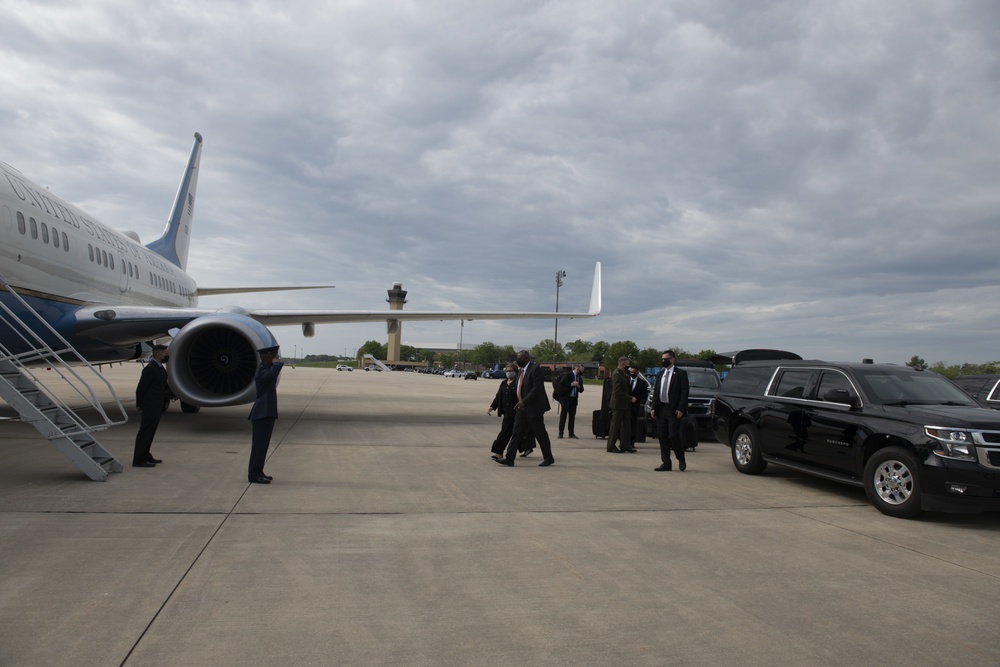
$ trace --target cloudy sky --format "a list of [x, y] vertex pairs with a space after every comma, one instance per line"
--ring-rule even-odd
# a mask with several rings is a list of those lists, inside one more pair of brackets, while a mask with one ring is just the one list
[[[196, 130], [205, 137], [189, 271], [202, 286], [333, 283], [334, 291], [216, 297], [201, 304], [326, 309], [381, 309], [393, 281], [409, 291], [408, 309], [553, 310], [556, 272], [566, 270], [559, 310], [586, 310], [595, 260], [604, 266], [604, 311], [599, 318], [560, 322], [559, 340], [634, 340], [641, 348], [675, 346], [689, 350], [779, 347], [813, 358], [906, 362], [913, 354], [948, 364], [1000, 360], [1000, 39], [1000, 5], [993, 0], [780, 1], [747, 3], [736, 0], [424, 2], [287, 0], [170, 2], [7, 0], [0, 5], [0, 158], [113, 227], [136, 230], [147, 243], [161, 232]], [[529, 346], [554, 334], [551, 321], [453, 323], [405, 324], [403, 343], [437, 345], [483, 342]], [[309, 340], [289, 326], [274, 330], [285, 352], [349, 354], [367, 339], [386, 340], [382, 325], [325, 325]]]

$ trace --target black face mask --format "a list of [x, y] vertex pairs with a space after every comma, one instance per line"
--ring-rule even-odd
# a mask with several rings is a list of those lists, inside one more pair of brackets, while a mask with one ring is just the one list
[[516, 364], [519, 368], [523, 368], [527, 365], [528, 361], [527, 360], [517, 359]]
[[661, 364], [664, 368], [668, 368], [671, 367], [672, 363], [673, 363], [671, 359], [663, 359], [661, 363]]

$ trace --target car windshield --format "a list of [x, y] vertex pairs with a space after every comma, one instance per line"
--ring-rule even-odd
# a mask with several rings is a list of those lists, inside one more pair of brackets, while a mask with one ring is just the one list
[[862, 371], [857, 374], [864, 390], [874, 403], [886, 405], [932, 404], [976, 405], [967, 395], [942, 377], [932, 372], [916, 372], [904, 370], [874, 369], [870, 371]]
[[713, 372], [707, 372], [693, 371], [689, 369], [687, 372], [690, 388], [694, 388], [707, 389], [713, 391], [718, 391], [720, 387], [720, 383], [717, 375]]

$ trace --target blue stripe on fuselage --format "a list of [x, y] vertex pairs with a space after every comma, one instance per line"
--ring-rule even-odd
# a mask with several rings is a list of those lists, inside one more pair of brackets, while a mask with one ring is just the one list
[[[74, 348], [90, 363], [104, 363], [129, 360], [138, 357], [138, 346], [112, 347], [88, 337], [78, 336], [74, 330], [75, 314], [82, 306], [52, 299], [29, 296], [22, 296], [25, 302], [33, 309]], [[24, 306], [8, 292], [0, 292], [0, 301], [52, 349], [63, 350], [67, 344], [60, 341], [40, 322], [35, 314], [26, 312]], [[12, 354], [23, 354], [37, 348], [36, 339], [14, 321], [8, 322], [9, 318], [4, 311], [0, 324], [0, 343]], [[64, 360], [70, 362], [77, 360], [71, 356]]]

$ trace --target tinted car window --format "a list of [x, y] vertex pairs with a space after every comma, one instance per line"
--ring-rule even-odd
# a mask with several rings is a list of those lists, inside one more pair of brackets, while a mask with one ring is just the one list
[[686, 368], [690, 388], [695, 388], [706, 389], [712, 391], [718, 391], [720, 384], [715, 371], [707, 372]]
[[811, 370], [784, 370], [780, 374], [774, 389], [773, 387], [770, 395], [792, 398], [803, 398], [805, 394], [805, 390], [811, 375]]
[[998, 382], [993, 388], [987, 399], [991, 401], [996, 401], [1000, 400], [1000, 382]]
[[816, 397], [819, 400], [825, 400], [824, 397], [829, 390], [840, 389], [847, 390], [851, 396], [857, 396], [857, 392], [847, 377], [842, 373], [835, 371], [825, 371], [821, 374]]
[[857, 374], [865, 392], [871, 397], [874, 402], [882, 404], [903, 402], [910, 403], [952, 403], [970, 405], [975, 405], [966, 394], [942, 377], [930, 372], [897, 371], [881, 369], [870, 371], [861, 371]]
[[729, 371], [725, 380], [725, 392], [736, 394], [745, 393], [749, 394], [756, 393], [762, 393], [761, 387], [769, 381], [774, 371], [774, 366], [762, 366], [758, 367], [746, 366], [740, 366]]

